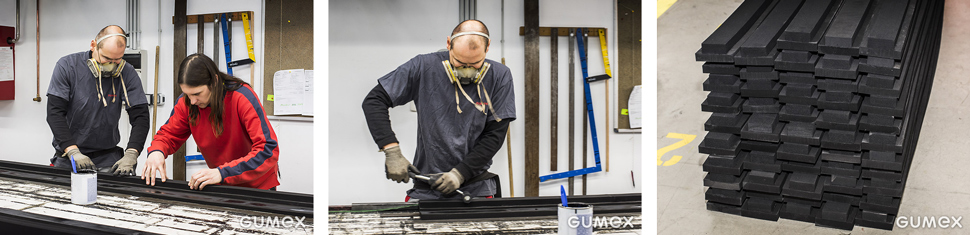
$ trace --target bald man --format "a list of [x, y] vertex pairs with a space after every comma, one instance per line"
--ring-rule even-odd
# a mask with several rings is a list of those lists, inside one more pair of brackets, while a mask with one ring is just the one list
[[[379, 79], [377, 84], [365, 98], [362, 105], [369, 129], [379, 150], [385, 152], [385, 166], [386, 178], [399, 183], [409, 183], [409, 173], [432, 175], [431, 184], [416, 180], [412, 189], [408, 190], [405, 200], [422, 199], [460, 198], [455, 189], [475, 197], [486, 197], [499, 196], [497, 175], [488, 172], [493, 157], [503, 143], [509, 123], [516, 118], [512, 76], [507, 66], [485, 58], [490, 44], [487, 27], [481, 21], [469, 20], [459, 24], [446, 39], [447, 51], [418, 55]], [[418, 132], [413, 166], [404, 156], [390, 124], [388, 108], [403, 105], [411, 101], [417, 106]]]
[[[120, 175], [133, 175], [138, 156], [144, 145], [148, 131], [149, 117], [147, 101], [138, 76], [133, 66], [126, 64], [122, 58], [126, 47], [126, 38], [124, 30], [118, 26], [112, 25], [102, 29], [90, 43], [90, 50], [71, 54], [60, 58], [55, 66], [47, 94], [47, 121], [54, 136], [52, 144], [56, 152], [50, 160], [53, 166], [63, 168], [72, 169], [71, 158], [73, 158], [78, 171], [93, 170]], [[126, 149], [119, 148], [120, 137], [118, 125], [122, 108], [127, 111], [132, 127]]]

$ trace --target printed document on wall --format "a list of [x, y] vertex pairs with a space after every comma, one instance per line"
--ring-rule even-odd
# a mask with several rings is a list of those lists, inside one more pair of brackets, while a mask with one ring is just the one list
[[630, 124], [630, 128], [641, 128], [642, 111], [641, 100], [641, 86], [639, 85], [634, 86], [629, 98], [628, 103], [629, 120]]
[[295, 69], [291, 70], [281, 70], [274, 73], [273, 85], [274, 87], [274, 115], [299, 115], [304, 113], [304, 99], [306, 78], [305, 77], [305, 71], [302, 69]]
[[0, 47], [0, 81], [10, 81], [14, 80], [14, 64], [13, 49], [6, 47]]
[[305, 70], [305, 78], [303, 99], [304, 99], [303, 111], [302, 114], [306, 116], [313, 116], [314, 114], [313, 110], [314, 106], [313, 100], [314, 98], [314, 82], [313, 84], [314, 79], [313, 70]]

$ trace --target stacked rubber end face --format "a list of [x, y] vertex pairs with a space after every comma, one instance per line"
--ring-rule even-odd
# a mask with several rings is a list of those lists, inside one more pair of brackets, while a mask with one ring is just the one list
[[747, 0], [705, 41], [695, 56], [698, 61], [704, 61], [703, 71], [709, 75], [702, 88], [710, 93], [701, 106], [703, 111], [713, 113], [704, 125], [708, 133], [700, 144], [699, 152], [710, 155], [704, 163], [707, 208], [714, 211], [774, 221], [780, 218], [809, 222], [817, 225], [849, 230], [855, 225], [890, 230], [897, 214], [929, 96], [938, 56], [943, 14], [943, 0]]

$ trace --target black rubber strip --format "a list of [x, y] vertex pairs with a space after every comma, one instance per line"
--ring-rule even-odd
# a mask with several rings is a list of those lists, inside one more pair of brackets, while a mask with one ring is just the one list
[[844, 3], [832, 22], [829, 28], [824, 35], [822, 40], [819, 44], [819, 52], [826, 54], [834, 54], [858, 56], [859, 52], [858, 47], [862, 40], [870, 17], [869, 13], [872, 1], [868, 0], [849, 0]]
[[725, 54], [738, 43], [743, 35], [738, 32], [745, 32], [752, 28], [757, 20], [768, 7], [772, 1], [766, 0], [751, 0], [749, 1], [744, 1], [734, 13], [705, 40], [702, 44], [701, 51], [707, 54]]
[[[154, 187], [146, 185], [144, 180], [137, 177], [118, 177], [103, 173], [98, 175], [98, 191], [104, 191], [170, 200], [181, 201], [248, 210], [299, 216], [313, 217], [313, 196], [308, 194], [255, 189], [231, 186], [213, 185], [208, 186], [202, 191], [189, 189], [186, 181], [170, 180], [163, 182], [157, 180]], [[70, 172], [69, 170], [40, 165], [13, 162], [0, 160], [0, 177], [19, 179], [67, 186], [71, 186]]]
[[110, 226], [91, 223], [77, 220], [67, 219], [26, 212], [5, 208], [0, 208], [0, 228], [2, 228], [4, 234], [90, 234], [94, 235], [109, 234], [158, 234]]
[[892, 1], [879, 1], [875, 7], [871, 24], [867, 35], [860, 47], [862, 55], [873, 57], [880, 57], [898, 59], [902, 58], [902, 50], [906, 40], [908, 31], [911, 25], [916, 5], [914, 0], [894, 0]]
[[[484, 208], [506, 206], [528, 206], [551, 205], [557, 205], [561, 203], [561, 198], [558, 196], [544, 196], [540, 197], [524, 197], [506, 198], [474, 199], [469, 203], [465, 203], [460, 200], [420, 200], [418, 203], [420, 210], [446, 209], [451, 208]], [[598, 203], [629, 202], [632, 203], [638, 203], [642, 200], [640, 193], [631, 193], [629, 194], [584, 195], [572, 196], [568, 197], [569, 202]]]

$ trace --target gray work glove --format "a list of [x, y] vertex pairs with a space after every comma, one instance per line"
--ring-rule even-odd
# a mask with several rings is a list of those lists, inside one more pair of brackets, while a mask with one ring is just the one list
[[96, 165], [92, 162], [90, 158], [80, 152], [78, 148], [74, 148], [68, 151], [61, 157], [65, 157], [69, 162], [72, 156], [76, 165], [77, 171], [84, 170], [96, 170]]
[[384, 149], [385, 155], [385, 170], [387, 179], [400, 183], [403, 182], [408, 183], [410, 178], [408, 174], [409, 170], [413, 172], [419, 172], [417, 168], [410, 163], [402, 154], [399, 146], [396, 146]]
[[441, 192], [445, 194], [450, 194], [459, 188], [464, 181], [463, 177], [460, 174], [457, 169], [453, 168], [448, 172], [435, 174], [431, 176], [432, 188]]
[[135, 169], [137, 162], [137, 158], [139, 154], [137, 150], [133, 149], [127, 149], [124, 154], [123, 158], [119, 159], [112, 167], [111, 171], [115, 176], [122, 175], [129, 176], [134, 175]]

